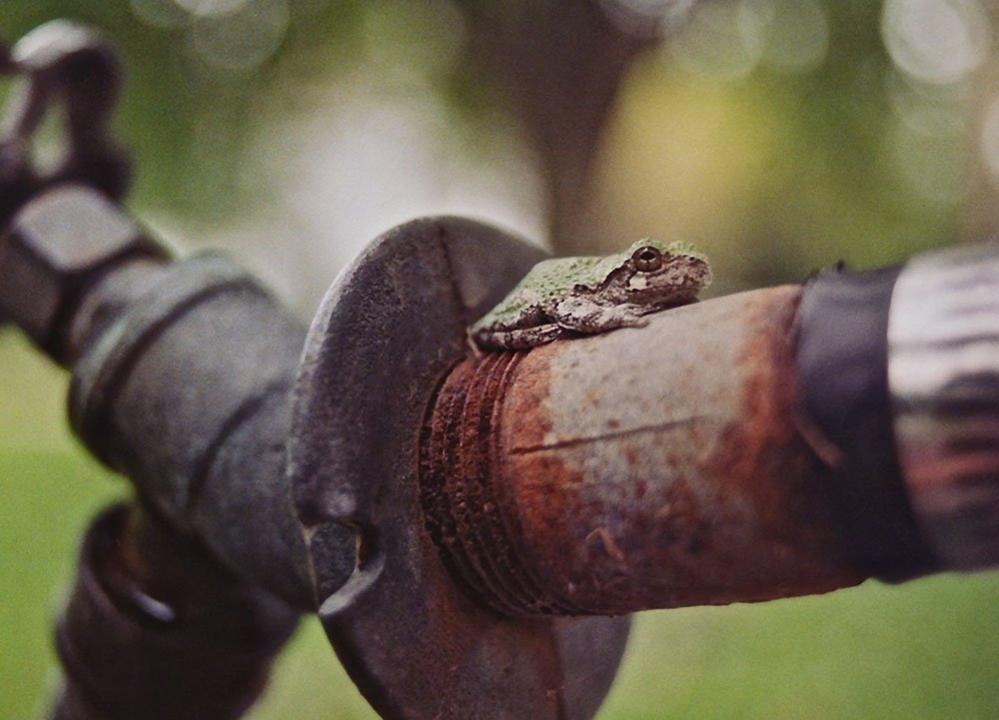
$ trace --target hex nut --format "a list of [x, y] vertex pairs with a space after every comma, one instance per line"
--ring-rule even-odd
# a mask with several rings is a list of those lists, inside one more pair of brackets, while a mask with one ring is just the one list
[[148, 238], [126, 214], [97, 191], [81, 185], [68, 185], [49, 190], [27, 203], [15, 216], [0, 241], [0, 315], [22, 328], [39, 346], [58, 360], [76, 302], [88, 288], [110, 270], [138, 258], [152, 258], [166, 262], [168, 256], [164, 249]]

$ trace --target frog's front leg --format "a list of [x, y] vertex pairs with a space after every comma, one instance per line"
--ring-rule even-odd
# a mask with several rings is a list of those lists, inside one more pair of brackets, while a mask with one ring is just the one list
[[513, 329], [483, 329], [472, 334], [475, 344], [484, 349], [505, 350], [525, 350], [548, 343], [564, 335], [564, 330], [558, 323], [546, 323], [538, 325]]
[[563, 300], [555, 307], [553, 315], [558, 325], [564, 329], [579, 333], [592, 334], [600, 333], [623, 327], [641, 327], [648, 323], [637, 306], [625, 304], [605, 305], [585, 296], [574, 296]]

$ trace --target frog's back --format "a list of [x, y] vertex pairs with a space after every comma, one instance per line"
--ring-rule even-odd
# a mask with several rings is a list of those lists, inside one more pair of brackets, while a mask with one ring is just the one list
[[602, 258], [598, 257], [570, 257], [545, 260], [537, 264], [520, 283], [517, 288], [535, 292], [544, 299], [566, 296], [577, 285], [595, 286], [604, 279], [595, 277], [595, 271]]
[[536, 264], [504, 300], [478, 321], [473, 327], [480, 328], [515, 323], [531, 308], [543, 304], [546, 300], [565, 298], [577, 284], [591, 284], [593, 274], [601, 258], [575, 257], [549, 259]]

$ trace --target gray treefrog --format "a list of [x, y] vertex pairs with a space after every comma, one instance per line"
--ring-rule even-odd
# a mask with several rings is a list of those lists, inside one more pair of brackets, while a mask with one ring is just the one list
[[647, 324], [644, 315], [695, 301], [698, 293], [711, 283], [712, 273], [707, 257], [687, 243], [663, 243], [649, 238], [634, 243], [626, 252], [605, 257], [574, 257], [546, 260], [537, 264], [501, 303], [469, 328], [470, 339], [481, 349], [528, 349], [573, 334], [596, 334], [623, 327], [637, 327]]

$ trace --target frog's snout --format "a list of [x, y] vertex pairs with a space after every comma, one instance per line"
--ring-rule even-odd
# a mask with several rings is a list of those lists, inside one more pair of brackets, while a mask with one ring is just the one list
[[698, 260], [690, 264], [686, 270], [685, 284], [698, 287], [700, 289], [708, 288], [713, 281], [713, 272], [708, 262], [702, 260]]

